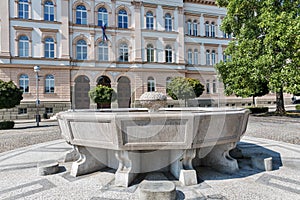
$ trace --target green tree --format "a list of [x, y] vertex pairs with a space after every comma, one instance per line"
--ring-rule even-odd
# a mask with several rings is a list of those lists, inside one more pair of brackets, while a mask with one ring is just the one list
[[116, 95], [115, 91], [111, 88], [107, 86], [99, 85], [89, 91], [89, 96], [92, 100], [95, 103], [100, 104], [101, 109], [103, 105], [109, 103], [110, 103], [115, 100], [116, 100]]
[[216, 67], [220, 74], [225, 85], [225, 94], [235, 94], [239, 96], [254, 96], [255, 92], [255, 88], [265, 88], [260, 83], [267, 84], [268, 90], [276, 92], [276, 112], [285, 113], [284, 105], [283, 92], [291, 93], [292, 94], [300, 90], [300, 20], [299, 16], [300, 12], [300, 0], [285, 1], [281, 0], [249, 0], [245, 1], [235, 0], [217, 0], [218, 5], [227, 8], [227, 15], [224, 19], [221, 28], [224, 32], [234, 34], [234, 40], [230, 42], [228, 47], [225, 51], [226, 55], [230, 55], [231, 59], [226, 62], [220, 62]]
[[0, 80], [0, 109], [7, 108], [12, 108], [20, 104], [21, 100], [23, 99], [22, 94], [23, 94], [22, 90], [17, 87], [12, 81], [6, 82], [2, 80]]
[[[21, 100], [23, 99], [22, 95], [23, 93], [12, 81], [6, 82], [2, 80], [0, 80], [0, 109], [7, 108], [12, 108], [20, 104]], [[10, 129], [14, 127], [14, 122], [12, 121], [2, 121], [4, 122], [0, 122], [0, 129]]]
[[174, 77], [176, 78], [172, 78], [171, 82], [167, 85], [167, 92], [170, 97], [175, 100], [176, 100], [180, 99], [185, 100], [185, 107], [186, 105], [187, 99], [190, 99], [198, 97], [202, 94], [204, 90], [204, 86], [200, 83], [200, 81], [195, 79], [182, 77]]

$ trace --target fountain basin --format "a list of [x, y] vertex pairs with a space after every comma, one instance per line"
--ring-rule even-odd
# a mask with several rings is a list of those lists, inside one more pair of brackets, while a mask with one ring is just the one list
[[98, 170], [107, 166], [117, 169], [116, 176], [116, 185], [127, 187], [134, 178], [136, 174], [141, 173], [160, 170], [163, 171], [170, 171], [177, 178], [183, 182], [194, 184], [198, 182], [193, 167], [201, 164], [213, 167], [220, 171], [232, 173], [238, 170], [238, 166], [236, 160], [230, 157], [229, 150], [233, 149], [246, 130], [249, 115], [249, 111], [245, 109], [216, 109], [194, 108], [171, 108], [169, 109], [161, 109], [157, 112], [149, 112], [145, 109], [112, 109], [98, 111], [92, 110], [80, 110], [63, 112], [58, 114], [58, 121], [63, 136], [80, 154], [80, 158], [72, 164], [71, 175], [76, 176]]

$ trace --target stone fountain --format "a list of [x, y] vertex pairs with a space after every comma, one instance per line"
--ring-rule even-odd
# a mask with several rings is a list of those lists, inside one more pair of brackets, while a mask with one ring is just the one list
[[[80, 154], [79, 159], [72, 163], [71, 176], [77, 176], [100, 170], [106, 167], [117, 169], [115, 176], [115, 184], [118, 186], [128, 187], [137, 174], [146, 172], [161, 171], [170, 171], [184, 185], [192, 185], [197, 184], [197, 177], [195, 167], [201, 165], [209, 166], [226, 173], [234, 173], [239, 169], [237, 161], [229, 155], [229, 151], [234, 148], [246, 130], [249, 115], [249, 111], [245, 109], [203, 108], [158, 108], [156, 102], [155, 108], [145, 109], [115, 109], [93, 110], [75, 110], [64, 112], [58, 114], [58, 121], [63, 136], [68, 143], [74, 146], [74, 149]], [[152, 103], [147, 102], [151, 107]], [[154, 97], [153, 101], [158, 101]]]

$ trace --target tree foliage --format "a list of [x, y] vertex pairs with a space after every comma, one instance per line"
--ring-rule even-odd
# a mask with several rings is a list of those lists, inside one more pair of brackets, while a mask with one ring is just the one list
[[245, 1], [235, 0], [217, 0], [218, 4], [227, 8], [227, 16], [224, 18], [221, 29], [225, 32], [234, 34], [234, 40], [230, 42], [224, 54], [232, 56], [228, 62], [222, 62], [216, 66], [219, 72], [225, 85], [225, 93], [244, 97], [249, 96], [260, 96], [257, 94], [262, 94], [266, 84], [268, 89], [277, 93], [277, 112], [284, 112], [283, 91], [292, 94], [300, 90], [300, 72], [299, 68], [300, 64], [300, 0], [291, 0], [287, 1], [281, 0], [249, 0]]
[[116, 95], [115, 91], [111, 88], [107, 86], [99, 85], [89, 91], [89, 96], [95, 104], [96, 103], [100, 103], [98, 104], [105, 103], [109, 103], [115, 100], [116, 100]]
[[7, 108], [12, 108], [20, 104], [21, 100], [23, 99], [22, 94], [23, 94], [22, 90], [17, 87], [12, 81], [6, 82], [2, 80], [0, 80], [0, 109]]
[[171, 82], [167, 85], [167, 92], [170, 97], [175, 100], [181, 99], [184, 100], [190, 99], [198, 97], [202, 94], [204, 90], [204, 86], [199, 82], [201, 81], [192, 78], [178, 77], [174, 77], [176, 78], [172, 78]]

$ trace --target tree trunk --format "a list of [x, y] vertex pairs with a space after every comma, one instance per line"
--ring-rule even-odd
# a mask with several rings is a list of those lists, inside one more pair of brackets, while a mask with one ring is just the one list
[[255, 108], [256, 106], [255, 95], [254, 97], [253, 95], [253, 104]]
[[276, 113], [283, 114], [285, 113], [284, 103], [283, 92], [283, 88], [281, 88], [279, 92], [276, 92]]

